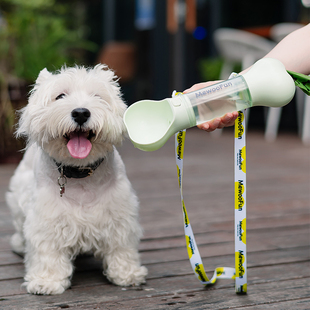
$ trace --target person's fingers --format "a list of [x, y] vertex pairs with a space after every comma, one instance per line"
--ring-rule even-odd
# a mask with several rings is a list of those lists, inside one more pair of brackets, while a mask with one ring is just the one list
[[224, 115], [221, 119], [221, 121], [218, 127], [218, 128], [222, 128], [226, 127], [233, 126], [237, 117], [238, 117], [238, 112], [231, 112], [233, 113], [228, 113]]
[[198, 128], [202, 130], [207, 131], [209, 130], [209, 123], [207, 122], [205, 123], [203, 123], [199, 125], [197, 125]]
[[209, 132], [215, 131], [213, 130], [217, 129], [221, 129], [225, 127], [233, 126], [237, 117], [238, 117], [238, 112], [231, 112], [233, 113], [228, 113], [223, 116], [224, 117], [214, 119], [210, 121], [203, 123], [197, 126], [199, 129]]
[[214, 119], [208, 122], [201, 124], [197, 126], [198, 128], [204, 130], [208, 132], [211, 132], [218, 128], [218, 127], [221, 122], [221, 118], [217, 118], [215, 119]]

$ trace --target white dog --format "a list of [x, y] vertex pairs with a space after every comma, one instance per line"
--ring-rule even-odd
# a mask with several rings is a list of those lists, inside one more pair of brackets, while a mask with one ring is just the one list
[[143, 232], [138, 222], [138, 200], [126, 175], [124, 164], [114, 146], [122, 142], [125, 131], [122, 117], [126, 107], [121, 98], [120, 91], [115, 75], [103, 65], [98, 65], [91, 70], [83, 67], [63, 68], [54, 75], [45, 69], [41, 71], [30, 96], [28, 105], [22, 110], [17, 135], [28, 137], [27, 150], [11, 181], [6, 198], [12, 213], [16, 233], [12, 236], [11, 244], [14, 251], [25, 255], [26, 272], [24, 285], [29, 293], [40, 294], [59, 294], [69, 287], [74, 267], [72, 261], [78, 254], [91, 251], [103, 261], [104, 273], [111, 282], [120, 286], [138, 285], [144, 282], [148, 270], [139, 263], [138, 244]]

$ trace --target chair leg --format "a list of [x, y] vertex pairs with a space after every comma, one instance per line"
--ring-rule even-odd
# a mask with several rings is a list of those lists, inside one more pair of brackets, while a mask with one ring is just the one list
[[282, 109], [283, 108], [274, 108], [270, 107], [268, 111], [267, 121], [265, 133], [265, 139], [269, 142], [274, 142], [277, 136], [280, 120]]
[[306, 101], [306, 96], [307, 96], [300, 88], [296, 87], [296, 94], [295, 99], [296, 97], [297, 118], [298, 130], [298, 134], [301, 138], [302, 134], [303, 128], [304, 109]]
[[304, 113], [303, 123], [302, 136], [302, 142], [306, 145], [310, 145], [310, 96], [306, 96], [305, 100]]

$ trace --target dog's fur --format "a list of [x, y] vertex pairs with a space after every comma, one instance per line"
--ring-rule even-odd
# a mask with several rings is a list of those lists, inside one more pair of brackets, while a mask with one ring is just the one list
[[[11, 239], [12, 250], [25, 256], [26, 273], [24, 285], [29, 293], [40, 294], [59, 294], [69, 287], [73, 269], [73, 260], [80, 253], [92, 252], [103, 261], [104, 274], [114, 284], [123, 286], [138, 285], [144, 282], [148, 270], [141, 265], [137, 247], [142, 234], [138, 219], [138, 200], [126, 175], [124, 165], [115, 147], [122, 142], [125, 131], [122, 117], [127, 105], [122, 101], [118, 83], [114, 74], [103, 65], [98, 65], [90, 70], [83, 67], [63, 68], [55, 74], [42, 70], [30, 95], [28, 104], [22, 111], [16, 136], [24, 136], [28, 139], [27, 150], [10, 183], [6, 198], [11, 211], [16, 232]], [[102, 157], [102, 162], [92, 175], [84, 178], [67, 178], [64, 195], [60, 198], [60, 188], [58, 181], [60, 174], [56, 162], [62, 166], [88, 167]], [[85, 135], [91, 133], [88, 138], [92, 146], [89, 154], [80, 158], [73, 157], [67, 146], [69, 138], [73, 132], [79, 132]], [[71, 111], [78, 108], [88, 109], [90, 117], [82, 124], [77, 123]]]

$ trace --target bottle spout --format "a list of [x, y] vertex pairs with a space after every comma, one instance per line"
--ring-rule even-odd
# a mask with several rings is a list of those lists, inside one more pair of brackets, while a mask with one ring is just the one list
[[128, 132], [129, 137], [136, 148], [145, 151], [154, 151], [162, 147], [172, 135], [180, 130], [194, 126], [196, 125], [194, 115], [189, 118], [189, 113], [193, 113], [192, 108], [188, 109], [188, 104], [183, 95], [177, 100], [173, 100], [169, 98], [160, 101], [146, 100], [139, 101], [130, 106], [126, 111], [123, 119]]

